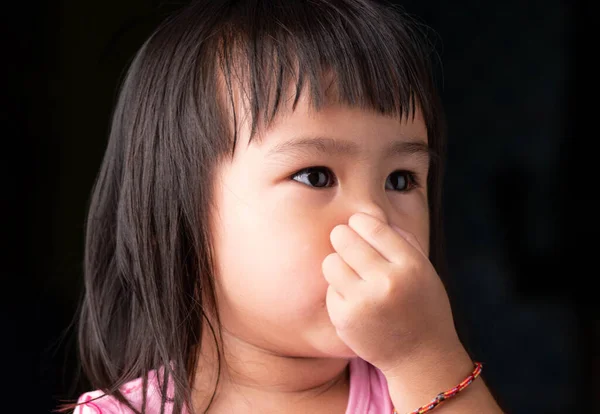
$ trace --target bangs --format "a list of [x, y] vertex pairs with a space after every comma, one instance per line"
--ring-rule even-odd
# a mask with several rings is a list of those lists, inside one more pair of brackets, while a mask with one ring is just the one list
[[421, 109], [428, 131], [433, 127], [437, 116], [432, 68], [433, 45], [429, 40], [423, 26], [394, 5], [357, 1], [295, 0], [266, 1], [254, 0], [233, 5], [219, 35], [215, 38], [218, 65], [229, 106], [233, 112], [234, 133], [233, 146], [237, 141], [237, 116], [234, 103], [236, 92], [251, 116], [251, 142], [259, 125], [268, 127], [284, 105], [293, 98], [292, 110], [294, 110], [304, 89], [308, 88], [310, 107], [318, 111], [325, 105], [336, 104], [364, 109], [399, 118], [414, 116], [417, 106]]

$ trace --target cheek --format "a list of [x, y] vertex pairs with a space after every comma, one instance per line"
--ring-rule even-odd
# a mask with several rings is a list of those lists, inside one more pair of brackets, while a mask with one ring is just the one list
[[430, 217], [429, 212], [426, 207], [417, 217], [419, 218], [415, 220], [415, 228], [412, 232], [416, 236], [418, 240], [420, 245], [428, 257], [429, 253], [430, 235]]
[[426, 192], [418, 197], [411, 198], [411, 199], [400, 203], [401, 207], [398, 209], [399, 217], [394, 220], [400, 223], [401, 227], [415, 236], [426, 254], [429, 255], [430, 232], [430, 217]]
[[326, 294], [327, 284], [321, 273], [321, 262], [331, 250], [326, 224], [309, 216], [296, 214], [294, 210], [270, 200], [228, 197], [220, 205], [220, 219], [215, 227], [215, 245], [218, 267], [219, 300], [230, 308], [265, 319], [282, 318], [301, 318], [312, 317], [321, 308]]

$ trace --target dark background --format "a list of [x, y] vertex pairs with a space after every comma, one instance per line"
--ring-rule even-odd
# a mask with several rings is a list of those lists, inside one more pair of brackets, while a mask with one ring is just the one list
[[[453, 280], [449, 289], [456, 316], [468, 326], [462, 337], [476, 359], [485, 362], [484, 378], [507, 413], [543, 413], [600, 412], [594, 405], [598, 405], [600, 328], [598, 298], [591, 284], [598, 275], [597, 264], [595, 170], [597, 131], [591, 128], [592, 108], [597, 108], [593, 71], [592, 12], [584, 1], [408, 1], [401, 3], [437, 31], [444, 76], [443, 96], [450, 129], [445, 195], [448, 254]], [[74, 398], [88, 386], [73, 376], [76, 349], [72, 332], [64, 332], [73, 317], [81, 290], [84, 219], [89, 193], [105, 147], [111, 111], [126, 64], [151, 30], [173, 7], [155, 1], [129, 0], [96, 2], [65, 0], [53, 2], [13, 2], [3, 6], [1, 66], [5, 72], [2, 98], [4, 228], [2, 308], [2, 344], [6, 347], [3, 381], [8, 387], [0, 412], [48, 413], [60, 398]]]

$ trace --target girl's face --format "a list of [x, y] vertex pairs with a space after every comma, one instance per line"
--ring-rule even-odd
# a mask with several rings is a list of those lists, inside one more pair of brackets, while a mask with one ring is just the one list
[[363, 110], [330, 105], [319, 112], [311, 111], [303, 94], [296, 110], [281, 114], [274, 124], [248, 145], [249, 124], [242, 125], [233, 159], [225, 161], [217, 168], [216, 193], [216, 209], [213, 226], [217, 268], [217, 295], [224, 334], [277, 355], [313, 357], [354, 357], [354, 353], [339, 339], [329, 319], [325, 301], [327, 285], [321, 270], [322, 260], [333, 251], [328, 235], [336, 225], [346, 223], [353, 213], [366, 212], [414, 234], [427, 253], [429, 248], [429, 222], [427, 192], [428, 154], [418, 151], [402, 150], [409, 143], [427, 144], [427, 134], [421, 112], [402, 121]]

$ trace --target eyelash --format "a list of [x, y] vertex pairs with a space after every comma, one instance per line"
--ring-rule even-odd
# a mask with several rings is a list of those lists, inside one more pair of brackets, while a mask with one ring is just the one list
[[[407, 193], [415, 189], [421, 187], [417, 176], [414, 172], [406, 170], [396, 170], [391, 174], [398, 173], [403, 173], [407, 178], [409, 188], [404, 190], [395, 190], [399, 192]], [[292, 179], [302, 174], [308, 173], [316, 171], [321, 171], [325, 170], [330, 176], [334, 176], [333, 172], [329, 168], [321, 166], [314, 167], [305, 168], [297, 172], [290, 177]], [[328, 184], [322, 187], [318, 187], [307, 184], [294, 180], [309, 187], [317, 189], [321, 189], [328, 188], [332, 185], [330, 180], [328, 180]], [[386, 187], [387, 185], [387, 178], [386, 180]]]

